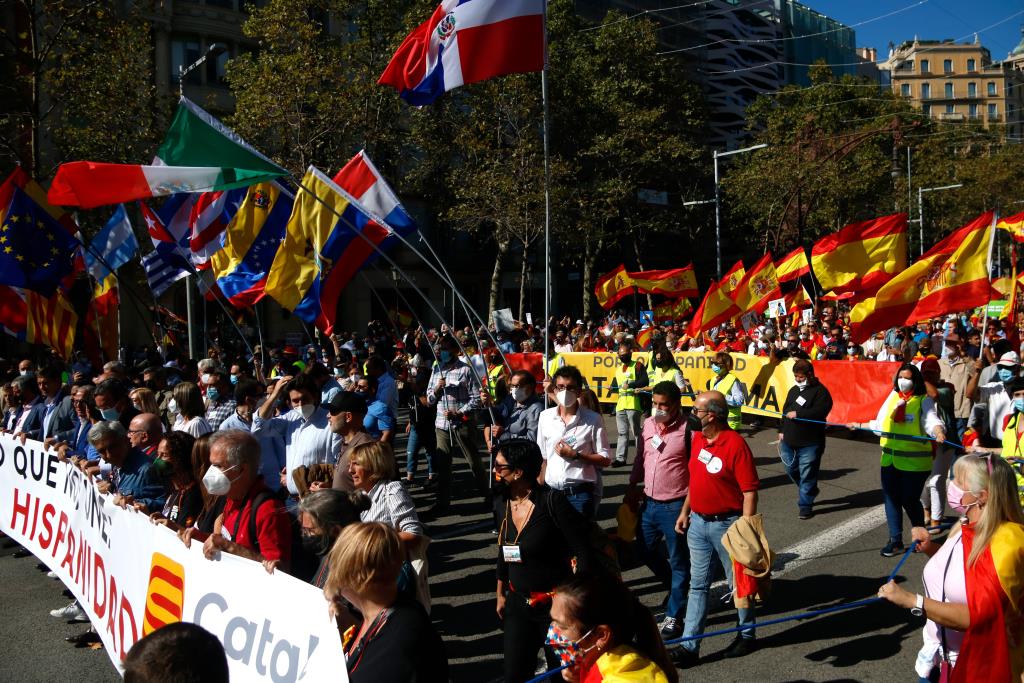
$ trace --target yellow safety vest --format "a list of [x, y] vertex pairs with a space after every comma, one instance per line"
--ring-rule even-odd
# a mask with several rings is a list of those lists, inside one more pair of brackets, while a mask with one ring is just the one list
[[618, 389], [618, 398], [615, 409], [616, 411], [633, 410], [641, 410], [640, 398], [636, 396], [634, 389], [625, 387], [626, 382], [631, 382], [635, 380], [635, 374], [636, 362], [634, 359], [627, 368], [621, 366], [617, 367], [615, 376]]
[[[728, 372], [723, 378], [715, 380], [712, 389], [720, 392], [728, 398], [732, 388], [738, 379], [732, 372]], [[727, 405], [728, 411], [727, 424], [734, 430], [742, 427], [742, 407]]]
[[674, 367], [664, 370], [660, 368], [655, 368], [653, 372], [649, 374], [651, 378], [650, 384], [652, 388], [662, 381], [670, 381], [674, 383], [677, 375], [681, 374], [678, 368]]
[[495, 393], [497, 382], [501, 378], [504, 366], [498, 365], [488, 371], [488, 380], [489, 378], [487, 389], [492, 399], [495, 398]]
[[[1024, 448], [1017, 436], [1017, 426], [1021, 413], [1014, 413], [1008, 422], [1002, 436], [1002, 457], [1006, 459], [1014, 458], [1019, 459], [1024, 458]], [[1024, 474], [1014, 468], [1018, 487], [1018, 491], [1022, 506], [1024, 506]]]
[[565, 364], [562, 358], [562, 354], [556, 353], [549, 362], [547, 376], [553, 378], [555, 372], [561, 367]]
[[[883, 435], [879, 441], [882, 449], [881, 466], [893, 466], [898, 470], [910, 472], [931, 472], [933, 455], [931, 443], [923, 440], [900, 439]], [[898, 423], [893, 420], [892, 415], [896, 402], [900, 400], [897, 393], [893, 393], [885, 404], [885, 415], [880, 430], [888, 433], [911, 436], [926, 436], [923, 427], [923, 396], [915, 395], [907, 401], [904, 421]]]

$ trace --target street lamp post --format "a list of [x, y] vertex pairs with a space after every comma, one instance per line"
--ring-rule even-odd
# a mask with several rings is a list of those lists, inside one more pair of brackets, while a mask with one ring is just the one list
[[721, 251], [720, 220], [720, 200], [719, 177], [718, 160], [719, 158], [761, 149], [767, 147], [766, 143], [750, 146], [732, 151], [720, 152], [716, 150], [713, 152], [714, 170], [714, 193], [715, 215], [716, 239], [716, 262], [717, 276], [720, 281], [722, 274]]
[[[189, 73], [198, 68], [211, 57], [218, 56], [227, 51], [227, 46], [222, 43], [213, 43], [207, 48], [206, 52], [190, 65], [178, 65], [178, 72], [179, 96], [183, 97], [185, 78]], [[191, 279], [191, 275], [185, 277], [188, 329], [188, 345], [190, 358], [196, 358], [194, 327], [194, 317], [193, 290]]]
[[963, 187], [962, 183], [943, 186], [924, 188], [918, 187], [918, 216], [917, 221], [919, 225], [919, 257], [923, 255], [924, 250], [923, 225], [923, 193], [940, 191], [954, 189]]

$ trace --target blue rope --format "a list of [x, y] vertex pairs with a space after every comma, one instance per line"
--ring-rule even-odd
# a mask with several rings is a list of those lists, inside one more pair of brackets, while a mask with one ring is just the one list
[[[792, 621], [799, 621], [847, 610], [854, 609], [881, 602], [885, 598], [873, 597], [852, 602], [765, 621], [761, 621], [749, 626], [738, 626], [702, 634], [671, 639], [664, 642], [666, 646], [718, 636], [741, 631], [747, 631]], [[890, 573], [884, 583], [888, 583], [894, 580], [898, 573], [912, 553], [916, 550], [919, 542], [915, 541], [910, 546]], [[538, 683], [567, 668], [568, 664], [554, 669], [549, 670], [530, 679], [527, 683]], [[929, 529], [948, 529], [952, 524], [942, 524]]]
[[[855, 431], [865, 431], [880, 435], [885, 437], [906, 440], [911, 440], [941, 443], [930, 437], [891, 433], [859, 426]], [[849, 424], [835, 423], [805, 418], [793, 418], [787, 417], [784, 413], [763, 409], [759, 409], [764, 412], [787, 419], [802, 422], [825, 425], [826, 426], [850, 429]], [[942, 444], [948, 445], [960, 449], [964, 449], [963, 445], [947, 438]]]

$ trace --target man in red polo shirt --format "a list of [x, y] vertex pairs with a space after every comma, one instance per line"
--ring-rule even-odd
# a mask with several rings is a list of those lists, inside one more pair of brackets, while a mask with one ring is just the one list
[[222, 430], [212, 433], [209, 444], [211, 466], [202, 481], [209, 493], [228, 497], [221, 518], [221, 534], [211, 534], [205, 541], [203, 550], [206, 557], [212, 559], [221, 551], [258, 561], [275, 561], [286, 571], [291, 558], [292, 531], [290, 518], [282, 502], [274, 496], [259, 474], [261, 460], [259, 444], [253, 435], [240, 430]]
[[[711, 579], [712, 562], [716, 553], [725, 568], [729, 584], [733, 585], [732, 562], [720, 539], [740, 516], [749, 517], [756, 514], [759, 480], [751, 451], [743, 438], [727, 425], [728, 405], [722, 392], [711, 391], [700, 394], [695, 400], [693, 414], [700, 422], [701, 431], [694, 434], [690, 450], [689, 470], [690, 480], [689, 491], [676, 523], [676, 531], [686, 535], [690, 556], [690, 586], [682, 637], [703, 634], [707, 611], [707, 600]], [[741, 631], [724, 653], [725, 658], [742, 656], [754, 650], [754, 628]], [[685, 641], [672, 656], [674, 662], [683, 668], [697, 664], [700, 640]], [[755, 622], [754, 608], [738, 608], [738, 627], [753, 626]]]

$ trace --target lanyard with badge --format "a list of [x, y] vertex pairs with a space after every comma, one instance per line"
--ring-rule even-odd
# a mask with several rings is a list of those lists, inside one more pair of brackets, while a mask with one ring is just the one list
[[704, 448], [702, 448], [697, 457], [698, 461], [705, 465], [707, 472], [711, 474], [716, 474], [722, 470], [723, 466], [723, 461]]
[[511, 517], [511, 501], [506, 501], [506, 513], [500, 529], [499, 540], [502, 550], [502, 556], [505, 562], [510, 563], [522, 563], [521, 550], [519, 544], [519, 539], [523, 530], [526, 526], [531, 518], [534, 507], [532, 507], [521, 527], [518, 528], [516, 538], [509, 544], [507, 534]]

